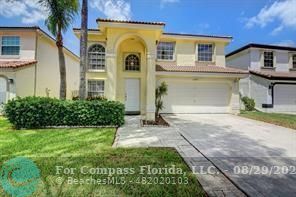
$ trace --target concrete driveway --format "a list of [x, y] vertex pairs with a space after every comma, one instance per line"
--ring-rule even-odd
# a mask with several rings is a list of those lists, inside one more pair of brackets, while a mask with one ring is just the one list
[[241, 189], [250, 196], [296, 196], [296, 130], [289, 129], [270, 124], [244, 118], [232, 115], [222, 114], [201, 114], [199, 115], [164, 115], [165, 119], [178, 129], [181, 134], [197, 149], [237, 185]]

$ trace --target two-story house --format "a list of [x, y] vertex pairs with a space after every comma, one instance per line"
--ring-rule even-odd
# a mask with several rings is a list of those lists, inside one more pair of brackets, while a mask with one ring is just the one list
[[[0, 103], [4, 103], [8, 100], [17, 96], [23, 97], [26, 96], [42, 96], [59, 97], [60, 77], [58, 55], [57, 48], [55, 44], [55, 40], [44, 31], [38, 27], [0, 27]], [[78, 91], [79, 87], [79, 57], [64, 47], [65, 61], [66, 61], [67, 83], [67, 97], [71, 99], [73, 91]]]
[[[197, 35], [188, 34], [166, 33], [164, 31], [165, 24], [161, 22], [124, 21], [104, 19], [97, 19], [98, 29], [90, 29], [88, 37], [88, 66], [87, 77], [88, 83], [87, 90], [89, 96], [96, 95], [103, 95], [112, 100], [117, 100], [124, 103], [127, 113], [143, 115], [146, 119], [153, 120], [155, 116], [155, 88], [164, 80], [168, 85], [168, 93], [164, 98], [164, 106], [163, 113], [239, 113], [239, 79], [246, 76], [246, 71], [225, 67], [225, 46], [231, 42], [232, 38], [227, 36]], [[78, 38], [80, 35], [80, 29], [73, 29]]]
[[257, 109], [265, 112], [296, 112], [296, 48], [292, 47], [257, 44], [249, 44], [232, 52], [227, 55], [227, 67], [238, 68], [251, 71], [249, 77], [240, 81], [240, 91], [243, 96], [247, 96], [252, 98], [255, 100]]

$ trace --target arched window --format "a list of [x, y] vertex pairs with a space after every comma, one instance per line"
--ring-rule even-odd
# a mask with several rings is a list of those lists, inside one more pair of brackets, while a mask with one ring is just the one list
[[138, 55], [134, 54], [129, 54], [131, 55], [126, 56], [125, 61], [125, 70], [130, 71], [140, 71], [140, 59]]
[[88, 65], [89, 69], [94, 70], [104, 70], [105, 68], [105, 49], [102, 45], [98, 44], [95, 44], [90, 47], [89, 46], [88, 53]]

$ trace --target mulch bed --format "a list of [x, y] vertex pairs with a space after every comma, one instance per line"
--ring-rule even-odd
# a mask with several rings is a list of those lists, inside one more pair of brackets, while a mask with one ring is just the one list
[[148, 126], [163, 127], [169, 127], [170, 125], [165, 121], [161, 115], [157, 118], [155, 119], [157, 120], [153, 121], [141, 120], [141, 126], [145, 127]]

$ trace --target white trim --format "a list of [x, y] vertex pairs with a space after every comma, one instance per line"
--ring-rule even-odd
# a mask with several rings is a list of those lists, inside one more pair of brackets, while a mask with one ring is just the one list
[[202, 78], [209, 77], [216, 77], [221, 78], [219, 77], [227, 78], [231, 78], [231, 79], [235, 78], [240, 79], [240, 78], [244, 78], [248, 77], [249, 74], [239, 74], [221, 73], [211, 73], [193, 72], [171, 72], [161, 71], [157, 71], [155, 74], [155, 75], [160, 76], [171, 76], [171, 77], [175, 76], [177, 77], [181, 76], [192, 77], [204, 77]]
[[216, 42], [218, 41], [226, 43], [230, 43], [232, 39], [233, 38], [220, 38], [210, 37], [206, 37], [200, 36], [202, 37], [195, 36], [173, 35], [166, 35], [162, 34], [161, 37], [161, 39], [171, 38], [174, 39], [187, 40], [204, 41], [206, 42], [211, 41]]

